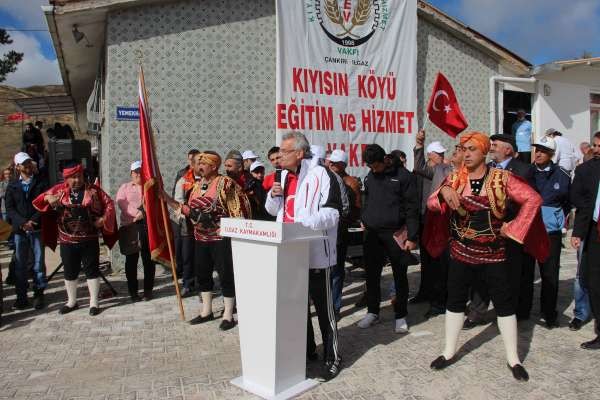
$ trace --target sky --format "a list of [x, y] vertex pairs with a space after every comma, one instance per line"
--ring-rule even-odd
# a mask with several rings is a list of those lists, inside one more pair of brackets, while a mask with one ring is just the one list
[[[535, 65], [558, 60], [578, 58], [587, 50], [594, 56], [600, 56], [600, 0], [429, 0], [429, 2], [451, 16], [492, 39]], [[46, 22], [40, 7], [48, 4], [48, 0], [0, 0], [0, 28], [17, 29], [9, 31], [14, 44], [0, 46], [0, 55], [12, 49], [24, 53], [24, 58], [16, 72], [8, 75], [4, 84], [20, 87], [42, 84], [61, 84], [61, 79], [55, 54], [47, 28]], [[40, 29], [44, 31], [22, 31]]]

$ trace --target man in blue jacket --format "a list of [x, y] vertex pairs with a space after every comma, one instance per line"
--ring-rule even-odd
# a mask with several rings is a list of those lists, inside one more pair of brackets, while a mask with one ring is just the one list
[[[562, 240], [562, 230], [565, 226], [566, 217], [571, 209], [569, 198], [571, 180], [568, 172], [552, 162], [552, 158], [556, 150], [556, 143], [552, 138], [544, 137], [539, 139], [533, 145], [535, 149], [534, 157], [535, 163], [535, 189], [543, 199], [542, 212], [543, 221], [550, 239], [550, 255], [546, 262], [539, 264], [542, 283], [540, 304], [542, 315], [548, 329], [558, 327], [557, 314], [556, 310], [559, 278], [559, 271]], [[526, 287], [521, 293], [527, 293], [527, 298], [521, 301], [520, 308], [525, 302], [530, 310], [533, 296], [533, 284], [534, 276], [533, 269], [531, 275], [526, 277], [521, 284]]]
[[47, 183], [34, 174], [34, 168], [33, 161], [27, 153], [21, 152], [15, 155], [14, 162], [19, 174], [18, 178], [10, 182], [6, 191], [6, 210], [12, 224], [15, 243], [16, 267], [15, 272], [16, 282], [15, 282], [17, 298], [14, 308], [22, 310], [30, 306], [27, 298], [28, 262], [30, 251], [34, 253], [34, 308], [41, 309], [44, 305], [43, 291], [47, 286], [44, 261], [44, 249], [41, 237], [41, 215], [32, 205], [33, 200], [47, 189]]

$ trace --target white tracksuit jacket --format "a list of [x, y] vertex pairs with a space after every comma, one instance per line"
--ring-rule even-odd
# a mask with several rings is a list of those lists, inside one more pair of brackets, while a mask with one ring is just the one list
[[[335, 265], [337, 261], [336, 241], [339, 217], [338, 209], [341, 204], [339, 188], [336, 183], [330, 182], [330, 176], [323, 166], [319, 165], [318, 160], [314, 159], [302, 160], [294, 202], [294, 221], [316, 231], [321, 231], [327, 237], [311, 241], [309, 265], [310, 269], [323, 269]], [[277, 217], [277, 221], [283, 221], [283, 197], [272, 197], [270, 191], [267, 196], [265, 207], [268, 213]], [[282, 170], [281, 183], [284, 188], [288, 170]]]

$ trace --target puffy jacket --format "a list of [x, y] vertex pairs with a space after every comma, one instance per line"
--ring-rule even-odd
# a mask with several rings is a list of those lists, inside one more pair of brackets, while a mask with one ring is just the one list
[[[294, 202], [294, 221], [300, 223], [304, 226], [316, 231], [321, 231], [326, 238], [310, 241], [309, 268], [314, 269], [324, 269], [336, 264], [337, 256], [336, 247], [337, 231], [340, 214], [341, 204], [339, 185], [335, 182], [331, 182], [330, 176], [325, 168], [319, 164], [317, 159], [302, 160], [298, 178]], [[277, 221], [283, 221], [283, 208], [284, 200], [282, 196], [272, 197], [270, 190], [266, 200], [265, 207], [268, 213], [277, 217]], [[288, 171], [283, 170], [281, 176], [282, 187], [284, 188]]]

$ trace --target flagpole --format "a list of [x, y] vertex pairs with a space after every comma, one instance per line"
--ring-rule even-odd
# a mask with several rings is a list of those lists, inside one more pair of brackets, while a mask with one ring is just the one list
[[[166, 207], [166, 202], [159, 194], [164, 190], [161, 176], [159, 175], [156, 180], [157, 185], [155, 187], [157, 191], [156, 194], [159, 198], [163, 222], [167, 238], [167, 244], [172, 273], [181, 319], [185, 322], [185, 314], [181, 295], [179, 286], [177, 273], [175, 263], [175, 259], [173, 251], [172, 238], [168, 233], [170, 232], [170, 221]], [[157, 175], [155, 173], [158, 169], [156, 164], [158, 161], [156, 156], [154, 138], [151, 123], [148, 122], [149, 137], [152, 150], [154, 153], [152, 169], [154, 171], [153, 175]], [[138, 59], [140, 70], [141, 82], [144, 99], [147, 99], [147, 93], [146, 91], [141, 58], [141, 50]], [[149, 122], [150, 118], [147, 116]]]

